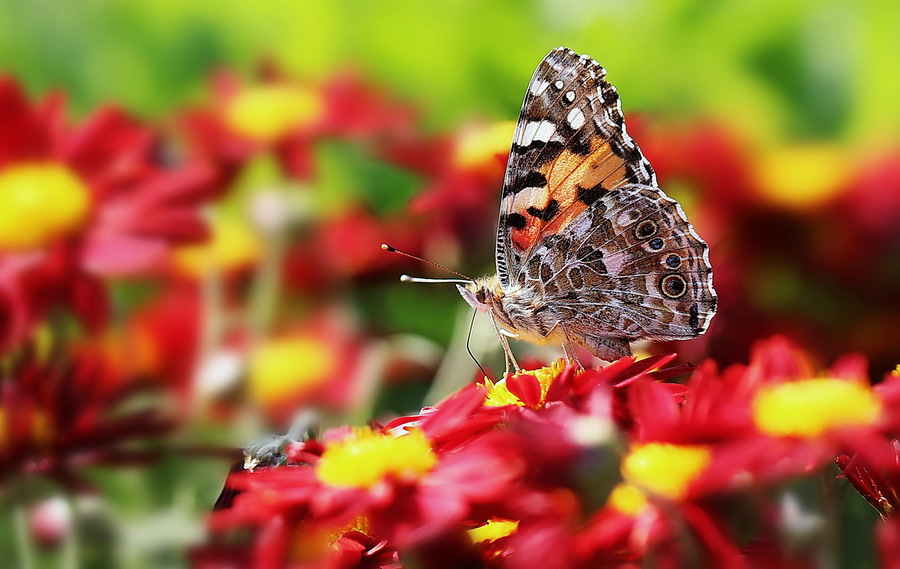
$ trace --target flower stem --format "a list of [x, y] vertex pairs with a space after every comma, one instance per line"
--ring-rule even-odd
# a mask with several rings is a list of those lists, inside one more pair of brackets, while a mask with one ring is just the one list
[[74, 522], [65, 534], [63, 543], [61, 569], [77, 569], [79, 565], [78, 559], [79, 555], [78, 541], [79, 537], [76, 508], [77, 505], [70, 494], [66, 498], [70, 512]]
[[14, 505], [13, 510], [17, 549], [19, 555], [20, 569], [35, 569], [35, 558], [31, 540], [29, 536], [27, 514], [26, 509], [23, 503], [19, 502]]
[[825, 469], [819, 476], [819, 485], [823, 516], [825, 521], [822, 533], [820, 547], [819, 566], [823, 569], [835, 569], [840, 565], [841, 543], [841, 537], [840, 524], [841, 520], [840, 501], [840, 492], [831, 469]]
[[281, 271], [287, 238], [284, 228], [273, 228], [268, 231], [259, 231], [264, 240], [263, 253], [258, 265], [250, 293], [250, 304], [248, 317], [252, 343], [256, 344], [268, 334], [275, 312], [280, 292]]

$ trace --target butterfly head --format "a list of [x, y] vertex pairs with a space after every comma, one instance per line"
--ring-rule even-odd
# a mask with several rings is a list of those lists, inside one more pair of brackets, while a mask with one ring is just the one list
[[464, 285], [457, 285], [458, 290], [466, 302], [478, 311], [487, 312], [492, 308], [498, 309], [503, 295], [499, 279], [495, 276], [476, 279]]

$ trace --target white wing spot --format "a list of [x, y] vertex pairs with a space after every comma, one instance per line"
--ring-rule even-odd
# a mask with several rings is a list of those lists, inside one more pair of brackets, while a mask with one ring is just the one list
[[546, 121], [541, 121], [539, 126], [534, 136], [534, 139], [539, 141], [548, 142], [551, 138], [555, 132], [555, 126], [552, 122], [544, 120]]
[[574, 91], [568, 91], [564, 96], [567, 102], [571, 103], [575, 101], [576, 96]]
[[585, 117], [583, 113], [579, 107], [574, 107], [568, 114], [566, 119], [571, 128], [576, 130], [583, 126], [585, 122]]
[[562, 89], [562, 88], [564, 85], [563, 81], [559, 80], [558, 80], [554, 83], [554, 87], [558, 90]]
[[549, 85], [548, 81], [539, 80], [534, 82], [530, 85], [530, 92], [535, 96], [539, 96], [546, 90]]
[[556, 129], [552, 122], [545, 120], [540, 121], [530, 121], [526, 123], [519, 133], [516, 140], [516, 144], [520, 146], [527, 146], [536, 140], [544, 142], [548, 142], [555, 133]]

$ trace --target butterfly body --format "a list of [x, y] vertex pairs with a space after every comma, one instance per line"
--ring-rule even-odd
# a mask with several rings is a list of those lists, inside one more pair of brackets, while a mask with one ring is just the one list
[[[458, 288], [471, 306], [490, 314], [496, 328], [516, 338], [538, 344], [561, 343], [569, 354], [576, 343], [601, 359], [610, 360], [631, 354], [629, 342], [639, 339], [687, 339], [704, 333], [716, 309], [717, 300], [713, 287], [707, 245], [694, 231], [679, 204], [658, 188], [654, 171], [626, 130], [616, 89], [604, 80], [606, 72], [595, 60], [558, 47], [542, 60], [530, 82], [516, 128], [502, 193], [496, 248], [497, 274]], [[501, 335], [508, 357], [514, 362], [505, 339]]]

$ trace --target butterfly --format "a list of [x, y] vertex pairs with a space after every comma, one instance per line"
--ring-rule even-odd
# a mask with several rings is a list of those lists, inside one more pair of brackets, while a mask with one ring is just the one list
[[693, 229], [680, 205], [660, 189], [652, 167], [627, 132], [617, 90], [605, 80], [606, 70], [589, 56], [561, 47], [552, 50], [539, 64], [529, 84], [516, 127], [503, 184], [496, 242], [496, 274], [457, 286], [464, 299], [474, 308], [489, 314], [503, 346], [509, 364], [519, 369], [510, 349], [507, 336], [538, 344], [561, 344], [568, 360], [573, 361], [577, 344], [595, 356], [608, 362], [631, 354], [630, 342], [640, 339], [665, 340], [694, 338], [704, 333], [716, 311], [717, 297], [713, 287], [708, 245]]

